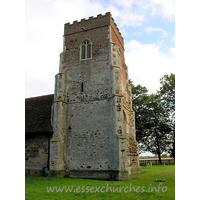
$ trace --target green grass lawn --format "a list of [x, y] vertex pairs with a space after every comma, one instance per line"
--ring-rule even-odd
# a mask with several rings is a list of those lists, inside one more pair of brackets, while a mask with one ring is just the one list
[[[138, 200], [153, 200], [157, 199], [164, 200], [168, 200], [175, 199], [175, 165], [166, 165], [165, 167], [162, 165], [156, 165], [152, 166], [146, 167], [141, 167], [142, 171], [142, 174], [131, 175], [129, 181], [103, 181], [99, 180], [79, 179], [66, 178], [48, 177], [41, 177], [25, 176], [25, 198], [28, 199], [40, 200], [45, 199], [59, 200], [66, 199], [91, 199], [95, 200], [102, 199], [117, 199], [121, 200], [125, 199]], [[156, 179], [166, 179], [166, 182], [155, 182]], [[64, 191], [57, 191], [55, 186], [60, 187]], [[65, 191], [69, 186], [72, 192], [67, 192]], [[47, 191], [51, 187], [52, 191], [54, 187], [54, 191], [52, 193], [51, 191], [47, 192]], [[161, 186], [158, 193], [158, 188], [159, 184]], [[113, 186], [115, 191], [113, 193]]]

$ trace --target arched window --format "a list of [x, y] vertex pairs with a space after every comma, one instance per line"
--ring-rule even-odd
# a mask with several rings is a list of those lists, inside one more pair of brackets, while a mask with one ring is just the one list
[[91, 58], [91, 55], [92, 51], [91, 50], [92, 46], [90, 41], [86, 39], [87, 40], [84, 40], [81, 46], [81, 59], [86, 59]]

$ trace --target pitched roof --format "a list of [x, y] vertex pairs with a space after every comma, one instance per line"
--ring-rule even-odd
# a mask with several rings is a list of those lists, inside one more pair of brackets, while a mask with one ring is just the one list
[[25, 132], [30, 132], [28, 133], [35, 132], [53, 132], [51, 124], [51, 107], [53, 103], [54, 98], [54, 94], [50, 94], [52, 95], [48, 95], [30, 98], [25, 99]]

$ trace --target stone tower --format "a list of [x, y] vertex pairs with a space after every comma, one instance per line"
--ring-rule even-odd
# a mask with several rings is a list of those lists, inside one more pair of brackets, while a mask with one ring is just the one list
[[64, 176], [80, 178], [108, 179], [117, 180], [127, 180], [130, 173], [140, 173], [138, 149], [138, 145], [136, 141], [135, 129], [134, 112], [132, 109], [132, 96], [131, 89], [128, 78], [128, 69], [124, 60], [124, 44], [123, 39], [110, 13], [104, 15], [100, 15], [87, 19], [81, 19], [80, 23], [74, 20], [73, 24], [68, 23], [64, 25], [64, 32], [63, 51], [60, 55], [60, 61], [59, 72], [55, 77], [55, 86], [54, 103], [52, 107], [52, 124], [54, 133], [50, 143], [50, 167], [49, 176]]

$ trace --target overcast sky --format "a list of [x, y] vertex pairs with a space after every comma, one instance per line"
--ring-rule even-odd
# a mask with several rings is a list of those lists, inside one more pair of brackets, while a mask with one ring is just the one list
[[30, 97], [50, 94], [54, 94], [54, 78], [59, 69], [59, 55], [62, 51], [64, 24], [68, 22], [79, 21], [83, 18], [87, 19], [91, 16], [95, 17], [99, 14], [111, 13], [124, 39], [125, 49], [125, 61], [129, 68], [129, 77], [135, 85], [140, 84], [147, 87], [150, 93], [153, 93], [160, 88], [159, 80], [165, 74], [175, 73], [175, 9], [174, 0], [96, 0], [25, 0], [25, 34], [26, 38], [25, 83], [25, 96]]

